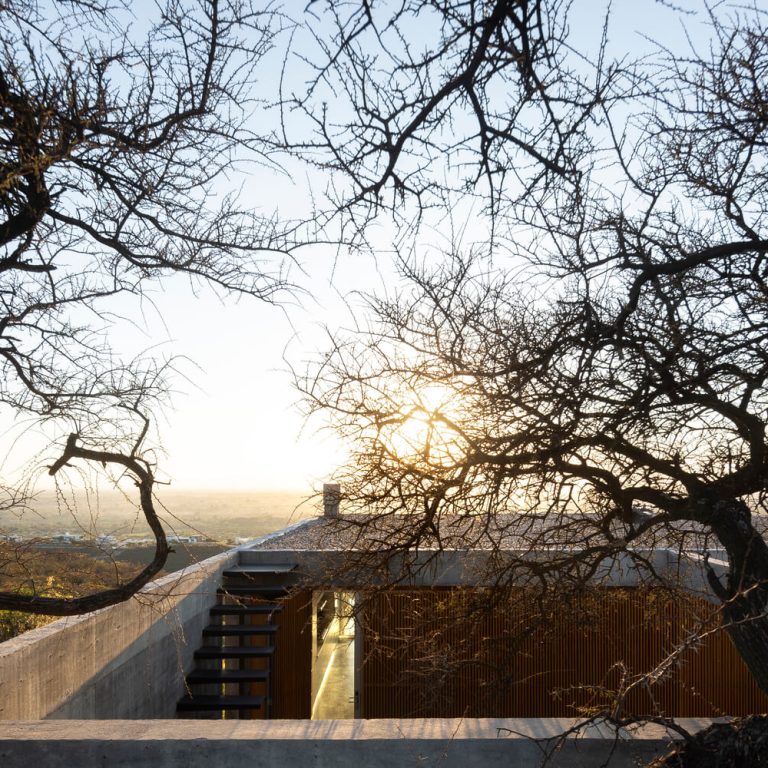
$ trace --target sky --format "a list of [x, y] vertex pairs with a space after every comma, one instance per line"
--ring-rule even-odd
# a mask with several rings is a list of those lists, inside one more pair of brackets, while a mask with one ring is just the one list
[[[305, 421], [289, 365], [301, 369], [307, 360], [317, 356], [327, 343], [324, 326], [334, 331], [351, 325], [349, 306], [361, 303], [354, 291], [390, 284], [395, 278], [387, 258], [344, 253], [331, 246], [317, 246], [301, 252], [302, 268], [293, 273], [300, 290], [280, 307], [253, 300], [217, 296], [210, 288], [193, 290], [183, 279], [173, 278], [154, 290], [148, 301], [127, 310], [137, 327], [116, 331], [116, 346], [127, 350], [153, 347], [157, 355], [180, 358], [176, 390], [158, 423], [166, 456], [161, 457], [161, 477], [178, 489], [289, 490], [309, 493], [330, 478], [345, 459], [345, 447], [316, 420]], [[682, 39], [677, 16], [661, 3], [641, 3], [619, 0], [613, 4], [614, 50], [638, 52], [650, 45], [639, 34], [655, 36], [663, 34], [673, 41]], [[257, 166], [246, 181], [243, 192], [291, 217], [310, 202], [306, 179], [299, 174], [291, 178]], [[598, 41], [602, 19], [596, 15], [592, 0], [578, 0], [574, 6], [572, 27], [576, 36]], [[267, 80], [279, 76], [276, 71], [262, 73]]]
[[[299, 368], [326, 344], [323, 325], [335, 330], [351, 324], [347, 303], [358, 301], [350, 294], [359, 287], [375, 287], [395, 279], [386, 264], [363, 255], [341, 254], [333, 247], [317, 247], [302, 255], [304, 273], [295, 274], [303, 292], [281, 308], [242, 298], [238, 303], [203, 289], [197, 296], [180, 280], [156, 299], [163, 318], [147, 313], [147, 339], [190, 362], [182, 366], [190, 380], [179, 380], [179, 392], [160, 424], [167, 456], [162, 462], [164, 472], [176, 488], [288, 489], [307, 491], [328, 479], [345, 458], [345, 449], [318, 419], [307, 422], [302, 413], [287, 361]], [[679, 17], [664, 6], [620, 0], [612, 5], [615, 50], [636, 51], [649, 45], [640, 35], [680, 35]], [[280, 210], [290, 212], [298, 197], [307, 202], [304, 181], [281, 178], [268, 169], [254, 170], [253, 186], [269, 189]], [[580, 2], [573, 8], [573, 33], [596, 41], [599, 31], [594, 2]]]
[[[350, 326], [350, 318], [346, 303], [357, 301], [351, 292], [361, 287], [376, 287], [395, 279], [384, 258], [375, 263], [371, 257], [338, 253], [335, 249], [319, 247], [304, 255], [305, 275], [296, 275], [305, 292], [283, 309], [244, 299], [236, 304], [204, 291], [196, 298], [182, 285], [173, 287], [161, 307], [166, 328], [154, 318], [151, 339], [165, 342], [174, 353], [191, 358], [199, 368], [189, 367], [192, 384], [186, 382], [164, 419], [163, 434], [167, 456], [162, 466], [177, 488], [283, 488], [304, 491], [323, 483], [344, 460], [346, 448], [323, 429], [321, 420], [305, 422], [285, 359], [298, 366], [321, 351], [325, 340], [322, 324], [334, 329]], [[639, 51], [651, 45], [641, 35], [682, 41], [680, 17], [661, 4], [620, 0], [612, 5], [615, 50]], [[254, 184], [269, 187], [281, 210], [290, 211], [297, 198], [307, 194], [302, 182], [279, 178], [267, 169], [255, 172]], [[601, 23], [592, 0], [582, 0], [575, 5], [572, 17], [574, 34], [598, 41]]]
[[[178, 363], [187, 380], [177, 376], [178, 391], [159, 425], [167, 455], [162, 462], [163, 471], [177, 488], [281, 489], [308, 491], [323, 483], [344, 460], [343, 448], [318, 420], [306, 421], [289, 366], [300, 367], [324, 342], [324, 321], [336, 328], [347, 320], [332, 280], [332, 268], [322, 253], [316, 253], [309, 268], [315, 279], [301, 275], [302, 291], [282, 305], [272, 305], [245, 297], [236, 302], [203, 289], [196, 295], [180, 280], [158, 302], [163, 316], [148, 318], [150, 339], [185, 360]], [[365, 266], [357, 265], [353, 272], [365, 274]]]

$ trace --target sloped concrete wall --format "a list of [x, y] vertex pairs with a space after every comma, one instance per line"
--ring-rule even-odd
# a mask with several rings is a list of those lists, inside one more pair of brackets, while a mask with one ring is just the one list
[[176, 702], [183, 692], [184, 671], [189, 669], [194, 651], [200, 645], [202, 628], [208, 621], [208, 609], [215, 603], [222, 570], [237, 562], [238, 550], [234, 549], [151, 583], [130, 601], [89, 614], [62, 619], [0, 644], [0, 720], [152, 718], [174, 717]]
[[[551, 753], [547, 768], [596, 768], [610, 758], [610, 768], [628, 768], [646, 763], [669, 748], [670, 734], [656, 724], [617, 734], [604, 728], [591, 727], [560, 742], [556, 738], [574, 723], [564, 719], [421, 719], [415, 720], [299, 721], [153, 721], [99, 723], [85, 722], [5, 723], [0, 731], [0, 764], [5, 768], [29, 768], [30, 763], [37, 766], [78, 765], [130, 768], [210, 768], [215, 765], [230, 768], [252, 768], [256, 766], [298, 766], [310, 768], [430, 768], [489, 768], [494, 766], [536, 768]], [[710, 721], [680, 721], [688, 730], [696, 730]]]

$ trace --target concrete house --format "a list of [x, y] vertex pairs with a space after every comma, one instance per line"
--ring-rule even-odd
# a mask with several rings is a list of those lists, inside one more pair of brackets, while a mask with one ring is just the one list
[[[644, 672], [658, 664], [684, 637], [685, 623], [669, 591], [650, 587], [634, 561], [615, 559], [603, 566], [589, 600], [568, 606], [523, 636], [517, 630], [528, 620], [521, 610], [474, 611], [500, 587], [492, 581], [501, 561], [520, 556], [519, 541], [507, 533], [490, 546], [475, 538], [472, 546], [450, 547], [450, 520], [440, 547], [400, 554], [377, 572], [359, 555], [363, 532], [380, 547], [387, 529], [342, 516], [331, 498], [324, 517], [303, 522], [159, 580], [129, 602], [84, 616], [60, 620], [0, 645], [0, 719], [0, 757], [5, 765], [58, 764], [59, 758], [125, 765], [247, 764], [348, 765], [426, 765], [508, 764], [511, 755], [535, 766], [544, 748], [570, 727], [582, 707], [599, 704], [594, 690], [613, 683], [623, 667]], [[682, 720], [766, 710], [766, 703], [722, 633], [715, 633], [673, 668], [652, 694], [636, 693], [630, 707], [640, 715], [655, 707]], [[702, 616], [708, 611], [699, 553], [657, 546], [642, 555], [652, 570], [685, 585]], [[565, 739], [553, 765], [593, 765], [615, 745], [615, 736], [592, 726]], [[668, 735], [656, 725], [622, 733], [616, 756], [619, 766], [660, 752]]]

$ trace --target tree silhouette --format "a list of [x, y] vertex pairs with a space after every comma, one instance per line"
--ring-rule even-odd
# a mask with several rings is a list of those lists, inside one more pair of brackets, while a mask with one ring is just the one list
[[[242, 207], [224, 185], [227, 173], [244, 157], [269, 163], [265, 148], [246, 123], [255, 106], [255, 73], [284, 21], [247, 0], [199, 0], [161, 3], [142, 18], [132, 15], [130, 3], [75, 2], [50, 4], [13, 0], [0, 9], [0, 282], [0, 400], [9, 415], [47, 425], [48, 435], [66, 434], [48, 471], [55, 476], [70, 464], [103, 466], [136, 483], [140, 507], [157, 541], [154, 559], [136, 576], [108, 591], [68, 599], [10, 592], [0, 593], [0, 607], [50, 614], [69, 614], [95, 609], [130, 596], [161, 569], [169, 549], [154, 507], [153, 410], [166, 395], [171, 364], [151, 358], [124, 361], [110, 348], [110, 328], [120, 321], [115, 302], [126, 294], [143, 295], [149, 285], [174, 272], [227, 291], [270, 301], [288, 287], [285, 266], [293, 243], [271, 222]], [[5, 481], [3, 508], [10, 513], [24, 506], [27, 486]]]
[[[458, 544], [440, 538], [441, 522], [454, 515], [470, 516], [491, 531], [498, 512], [523, 512], [511, 526], [529, 550], [550, 548], [552, 559], [513, 558], [498, 575], [499, 584], [536, 583], [558, 591], [582, 586], [606, 558], [625, 552], [648, 571], [638, 546], [696, 536], [690, 547], [725, 550], [728, 567], [724, 580], [708, 567], [709, 583], [722, 605], [723, 624], [761, 689], [768, 693], [768, 549], [752, 515], [764, 513], [768, 480], [768, 346], [768, 234], [768, 37], [763, 10], [721, 5], [690, 20], [697, 29], [680, 51], [658, 46], [637, 61], [610, 57], [611, 18], [607, 17], [598, 49], [590, 56], [569, 31], [568, 4], [550, 0], [487, 3], [411, 2], [389, 6], [361, 3], [343, 16], [327, 4], [332, 32], [318, 25], [314, 77], [306, 92], [284, 95], [286, 145], [332, 174], [332, 213], [363, 234], [371, 221], [387, 214], [401, 225], [400, 286], [370, 300], [368, 330], [335, 336], [334, 348], [300, 382], [312, 409], [332, 414], [336, 427], [358, 446], [349, 467], [340, 474], [347, 508], [368, 510], [367, 526], [387, 517], [387, 551]], [[467, 200], [482, 205], [486, 230], [466, 247], [457, 242], [437, 260], [425, 243], [429, 231], [448, 226]], [[309, 136], [290, 131], [294, 112], [313, 123]]]

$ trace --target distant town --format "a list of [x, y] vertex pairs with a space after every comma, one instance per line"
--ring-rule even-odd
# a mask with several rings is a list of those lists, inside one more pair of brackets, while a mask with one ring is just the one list
[[[292, 522], [318, 514], [313, 505], [306, 502], [307, 496], [295, 492], [183, 491], [165, 491], [158, 510], [170, 545], [222, 545], [235, 546], [284, 527]], [[33, 544], [37, 546], [108, 551], [153, 547], [155, 540], [140, 511], [118, 493], [101, 492], [96, 504], [84, 498], [67, 499], [66, 503], [50, 494], [40, 494], [35, 498], [33, 507], [22, 514], [0, 513], [0, 542]]]
[[[82, 546], [89, 546], [104, 550], [134, 547], [144, 547], [154, 545], [155, 539], [151, 537], [137, 536], [118, 536], [107, 534], [102, 534], [94, 537], [81, 533], [72, 533], [66, 532], [43, 537], [38, 536], [30, 537], [19, 534], [10, 534], [0, 535], [0, 540], [10, 543], [16, 543], [33, 542], [39, 545], [46, 545], [65, 546], [69, 545]], [[170, 544], [179, 543], [186, 544], [209, 543], [220, 543], [215, 539], [200, 534], [182, 535], [169, 534], [166, 538]], [[234, 544], [244, 543], [250, 539], [246, 537], [236, 537]]]

